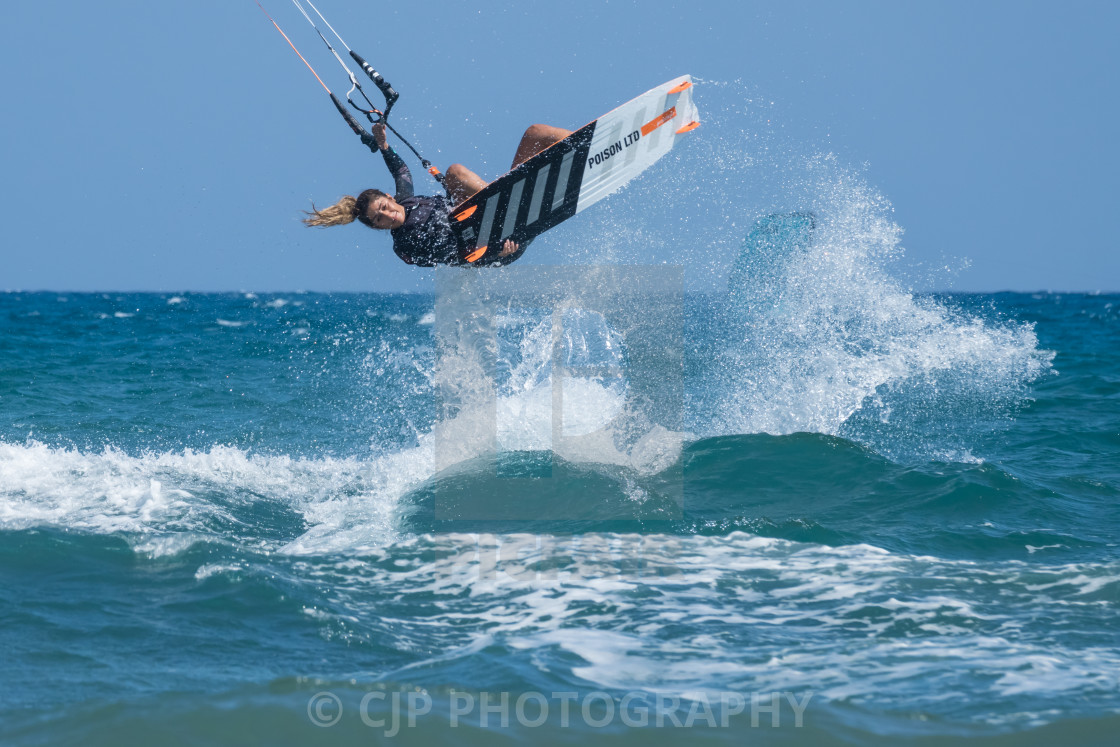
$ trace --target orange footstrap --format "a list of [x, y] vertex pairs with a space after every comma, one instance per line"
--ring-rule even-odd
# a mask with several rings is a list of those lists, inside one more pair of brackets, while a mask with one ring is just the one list
[[641, 127], [641, 135], [644, 137], [676, 116], [676, 108], [672, 107], [657, 117]]

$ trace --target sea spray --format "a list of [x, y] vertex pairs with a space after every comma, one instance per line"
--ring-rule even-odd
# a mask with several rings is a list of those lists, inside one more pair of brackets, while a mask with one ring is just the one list
[[[687, 286], [712, 294], [711, 303], [699, 303], [690, 314], [687, 335], [704, 339], [704, 345], [685, 344], [690, 353], [686, 430], [702, 435], [808, 432], [843, 435], [898, 459], [973, 459], [980, 438], [1000, 431], [1029, 400], [1031, 384], [1051, 371], [1052, 352], [1041, 350], [1032, 325], [913, 289], [899, 277], [911, 275], [891, 202], [873, 186], [873, 170], [846, 166], [835, 155], [786, 138], [779, 108], [741, 83], [698, 82], [697, 98], [706, 114], [705, 130], [686, 148], [677, 149], [639, 180], [587, 214], [587, 220], [564, 225], [544, 237], [566, 256], [580, 262], [650, 263], [684, 267]], [[761, 221], [777, 215], [810, 215], [814, 223], [810, 241], [798, 239], [790, 250], [775, 253], [756, 243], [744, 246], [744, 237]], [[963, 419], [938, 429], [937, 419], [949, 408]]]
[[[957, 408], [969, 434], [1003, 420], [1027, 398], [1027, 385], [1049, 370], [1053, 354], [1039, 349], [1032, 325], [1005, 320], [997, 321], [951, 306], [938, 297], [917, 295], [901, 286], [887, 268], [902, 253], [900, 228], [891, 220], [890, 204], [865, 181], [830, 158], [820, 158], [808, 173], [816, 181], [812, 241], [781, 255], [767, 254], [762, 246], [745, 243], [744, 256], [758, 255], [755, 269], [766, 285], [729, 288], [729, 298], [740, 297], [742, 305], [729, 309], [727, 344], [716, 367], [727, 407], [713, 419], [714, 433], [790, 433], [800, 431], [845, 435], [899, 458], [942, 458], [950, 452], [968, 451], [968, 438], [942, 431], [936, 437], [906, 438], [915, 421], [944, 414], [946, 408]], [[764, 298], [768, 302], [751, 304], [751, 298]], [[961, 418], [953, 426], [961, 431]]]

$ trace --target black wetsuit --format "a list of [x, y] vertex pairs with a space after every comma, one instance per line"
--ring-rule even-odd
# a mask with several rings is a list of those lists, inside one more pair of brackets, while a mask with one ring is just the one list
[[403, 225], [391, 230], [394, 252], [406, 263], [428, 267], [439, 265], [461, 265], [467, 263], [461, 258], [469, 252], [462, 251], [449, 223], [450, 205], [444, 196], [415, 196], [411, 173], [403, 160], [390, 148], [380, 150], [387, 166], [395, 181], [395, 201], [405, 209], [406, 217]]
[[[405, 209], [406, 217], [403, 225], [391, 230], [394, 251], [405, 263], [427, 267], [442, 265], [460, 266], [469, 264], [465, 258], [474, 248], [461, 246], [450, 225], [449, 216], [453, 206], [445, 196], [416, 196], [410, 171], [402, 159], [390, 148], [380, 150], [387, 166], [395, 181], [395, 201]], [[518, 251], [500, 260], [487, 258], [478, 264], [508, 264], [521, 256], [529, 242], [523, 242]]]

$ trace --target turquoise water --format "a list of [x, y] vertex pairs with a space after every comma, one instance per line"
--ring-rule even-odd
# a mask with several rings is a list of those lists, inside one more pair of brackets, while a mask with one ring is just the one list
[[[867, 183], [867, 175], [786, 136], [789, 118], [773, 100], [745, 84], [697, 80], [704, 126], [622, 191], [537, 239], [527, 257], [507, 269], [446, 273], [439, 294], [0, 292], [0, 745], [590, 744], [987, 745], [1113, 744], [1120, 718], [1120, 294], [916, 293], [911, 288], [950, 288], [972, 235], [932, 265], [909, 262], [890, 202]], [[535, 271], [532, 262], [560, 262], [574, 289], [520, 304], [492, 298], [474, 280]], [[392, 259], [384, 238], [357, 227], [302, 238], [325, 252], [350, 239], [371, 252], [354, 277], [370, 277]], [[590, 288], [618, 302], [610, 315], [584, 306]], [[659, 259], [660, 296], [639, 283]], [[147, 238], [155, 260], [168, 250], [158, 237]], [[113, 247], [92, 241], [89, 252], [111, 258]], [[214, 266], [215, 288], [231, 282]]]
[[[418, 295], [9, 293], [0, 296], [0, 592], [0, 739], [9, 744], [375, 743], [493, 742], [495, 728], [517, 739], [563, 743], [605, 738], [650, 742], [922, 744], [966, 740], [1007, 744], [1102, 741], [1120, 725], [1120, 508], [1120, 295], [912, 295], [884, 282], [834, 295], [804, 292], [793, 267], [784, 291], [758, 309], [716, 293], [684, 298], [683, 410], [674, 430], [633, 414], [644, 409], [615, 378], [587, 378], [566, 392], [566, 406], [614, 435], [615, 450], [541, 446], [539, 429], [507, 429], [498, 444], [437, 471], [433, 428], [469, 415], [441, 407], [439, 372], [460, 353], [436, 343], [433, 296]], [[534, 317], [509, 323], [496, 392], [521, 424], [549, 418], [551, 384]], [[411, 696], [416, 717], [389, 738], [393, 702]], [[601, 329], [580, 328], [591, 350]]]

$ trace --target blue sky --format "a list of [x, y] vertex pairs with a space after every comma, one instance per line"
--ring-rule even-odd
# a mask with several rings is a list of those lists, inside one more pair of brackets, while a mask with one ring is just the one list
[[[773, 164], [751, 148], [808, 157], [826, 152], [854, 170], [892, 203], [909, 264], [959, 270], [926, 282], [960, 290], [1120, 290], [1120, 253], [1114, 228], [1120, 171], [1117, 4], [1104, 2], [672, 2], [661, 0], [382, 3], [370, 0], [319, 0], [318, 6], [352, 46], [378, 67], [402, 94], [392, 121], [440, 166], [460, 160], [490, 179], [505, 171], [522, 128], [535, 121], [575, 127], [684, 71], [702, 80], [696, 98], [707, 121], [679, 160], [650, 177], [669, 190], [705, 177], [705, 153]], [[7, 71], [2, 121], [4, 226], [0, 290], [424, 290], [432, 273], [406, 266], [391, 254], [388, 237], [357, 225], [316, 232], [299, 224], [300, 210], [370, 186], [388, 186], [383, 167], [344, 126], [324, 92], [251, 0], [174, 2], [39, 0], [7, 7], [0, 56]], [[637, 193], [610, 198], [541, 238], [524, 262], [565, 263], [566, 244], [610, 228], [612, 199], [637, 201]], [[263, 3], [337, 93], [346, 92], [345, 75], [289, 0]], [[707, 228], [738, 236], [767, 206], [751, 199], [753, 181], [767, 182], [767, 174], [747, 171], [729, 223]], [[733, 260], [714, 249], [687, 255], [707, 267], [696, 276], [715, 279]], [[422, 192], [436, 188], [410, 159]], [[651, 260], [674, 261], [663, 247]], [[652, 231], [668, 216], [650, 215]]]

